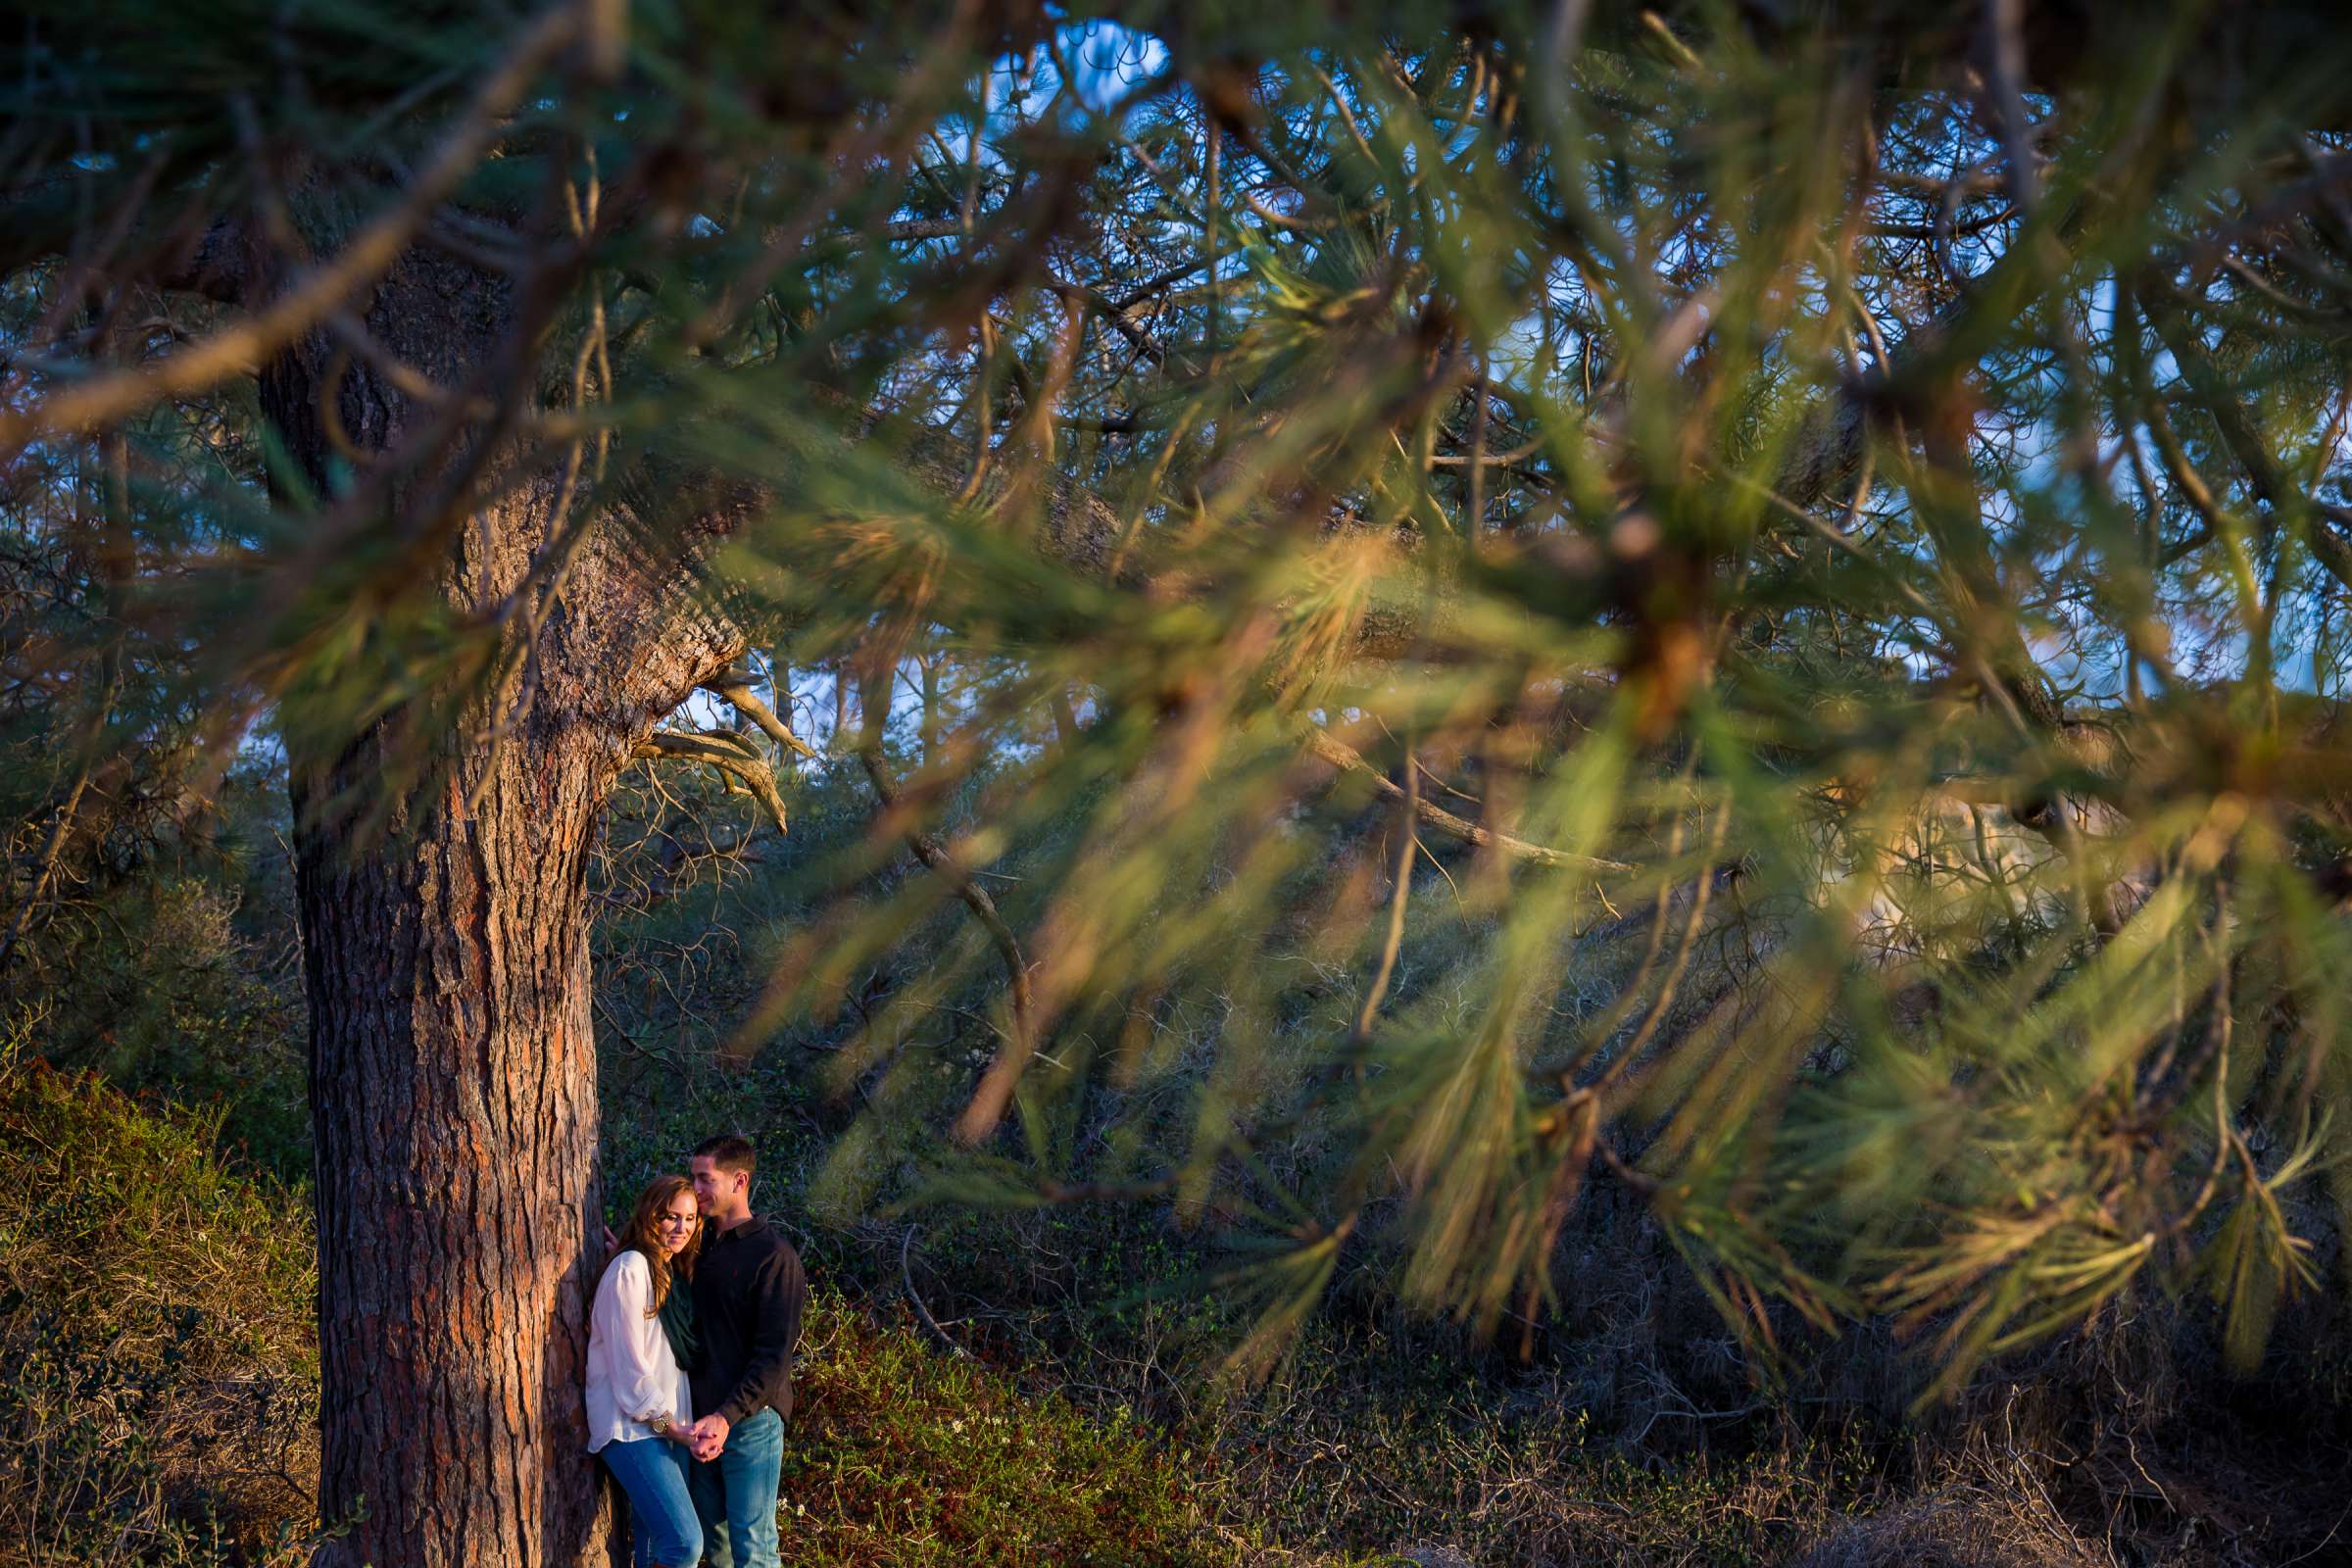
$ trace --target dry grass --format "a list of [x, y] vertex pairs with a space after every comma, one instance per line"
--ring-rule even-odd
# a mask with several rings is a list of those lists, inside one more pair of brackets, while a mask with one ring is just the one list
[[1791, 1562], [1790, 1568], [2112, 1568], [2115, 1558], [2080, 1539], [2060, 1522], [2041, 1517], [2018, 1496], [1961, 1485], [1868, 1516], [1843, 1522]]
[[314, 1511], [317, 1357], [311, 1307], [314, 1275], [307, 1202], [271, 1182], [224, 1167], [216, 1152], [215, 1118], [132, 1101], [92, 1078], [0, 1058], [0, 1556], [34, 1564], [262, 1560], [302, 1532]]

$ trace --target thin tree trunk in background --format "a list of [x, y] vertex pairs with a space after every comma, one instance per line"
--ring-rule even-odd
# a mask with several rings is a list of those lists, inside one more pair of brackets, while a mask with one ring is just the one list
[[[791, 663], [780, 648], [769, 653], [769, 709], [789, 727], [794, 721], [794, 696]], [[798, 761], [790, 748], [778, 746], [778, 768], [788, 771], [797, 771]]]
[[935, 764], [940, 728], [941, 685], [938, 654], [927, 653], [918, 656], [917, 662], [920, 678], [921, 714], [920, 721], [920, 743], [922, 764], [927, 770]]
[[[756, 721], [744, 710], [729, 704], [729, 727], [737, 734], [747, 737], [757, 746], [760, 731]], [[748, 656], [740, 665], [744, 686], [755, 694], [758, 672], [755, 661]]]

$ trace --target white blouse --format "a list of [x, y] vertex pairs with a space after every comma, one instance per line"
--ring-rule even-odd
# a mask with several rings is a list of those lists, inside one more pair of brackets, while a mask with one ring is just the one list
[[[683, 1425], [692, 1421], [689, 1388], [658, 1319], [647, 1314], [652, 1289], [651, 1270], [645, 1257], [632, 1248], [618, 1253], [607, 1267], [597, 1287], [592, 1310], [585, 1396], [589, 1432], [588, 1450], [594, 1453], [612, 1442], [636, 1441], [656, 1436], [642, 1418], [666, 1410], [673, 1422]], [[672, 1278], [672, 1289], [686, 1289], [684, 1281]]]

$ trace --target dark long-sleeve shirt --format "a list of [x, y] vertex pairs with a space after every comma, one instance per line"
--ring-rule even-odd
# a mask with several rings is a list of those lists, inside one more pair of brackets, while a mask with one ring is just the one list
[[707, 1234], [693, 1277], [693, 1295], [701, 1342], [699, 1363], [689, 1371], [694, 1416], [724, 1415], [731, 1429], [764, 1406], [789, 1419], [792, 1409], [792, 1363], [808, 1295], [804, 1269], [794, 1249], [766, 1222], [755, 1216], [727, 1232]]

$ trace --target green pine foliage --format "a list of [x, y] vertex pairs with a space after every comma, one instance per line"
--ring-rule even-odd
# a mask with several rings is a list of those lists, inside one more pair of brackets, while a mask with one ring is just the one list
[[[282, 1177], [299, 1176], [293, 951], [258, 912], [282, 863], [220, 783], [231, 763], [369, 755], [331, 848], [362, 858], [471, 750], [593, 728], [622, 773], [592, 868], [612, 1200], [674, 1158], [682, 1126], [752, 1125], [830, 1276], [885, 1298], [918, 1220], [1004, 1356], [1076, 1368], [1083, 1313], [1041, 1309], [1053, 1247], [1155, 1244], [1135, 1332], [1164, 1338], [1186, 1382], [1275, 1389], [1338, 1315], [1396, 1313], [1481, 1355], [1575, 1365], [1585, 1253], [1636, 1247], [1710, 1311], [1730, 1367], [1778, 1398], [1860, 1340], [1908, 1346], [1894, 1404], [1922, 1422], [2137, 1324], [2215, 1387], [2342, 1392], [2342, 1321], [2352, 1079], [2352, 52], [2328, 6], [1134, 6], [1111, 17], [1018, 5], [758, 8], [701, 0], [556, 5], [527, 20], [448, 4], [89, 8], [47, 0], [0, 49], [0, 1011], [36, 1054], [199, 1102]], [[644, 631], [706, 621], [764, 670], [773, 727], [711, 684], [671, 714], [530, 710], [547, 639], [608, 624]], [[436, 342], [368, 315], [397, 272], [453, 307]], [[483, 588], [471, 539], [514, 523], [525, 582]], [[956, 1450], [880, 1417], [839, 1429], [929, 1466]], [[912, 1494], [872, 1493], [919, 1535], [952, 1530]], [[662, 596], [622, 596], [612, 561], [654, 563]], [[947, 1486], [982, 1518], [1011, 1505], [991, 1486]], [[1169, 1494], [1142, 1490], [1131, 1514], [1176, 1529]], [[323, 420], [262, 396], [305, 385]]]

